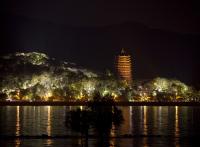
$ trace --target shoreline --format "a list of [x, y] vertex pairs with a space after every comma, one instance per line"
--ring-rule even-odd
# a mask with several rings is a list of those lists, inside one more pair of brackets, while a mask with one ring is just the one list
[[[10, 139], [78, 139], [83, 137], [79, 135], [61, 135], [49, 136], [45, 134], [41, 134], [43, 135], [26, 135], [14, 136], [4, 135], [0, 135], [0, 140], [3, 139], [7, 139], [5, 140]], [[143, 134], [139, 135], [127, 134], [123, 134], [121, 135], [111, 136], [107, 137], [110, 139], [119, 138], [123, 139], [128, 138], [178, 138], [182, 139], [199, 138], [200, 136], [198, 135], [190, 135], [182, 136], [166, 135], [141, 135]], [[97, 139], [101, 136], [95, 135], [88, 135], [88, 138], [93, 139]]]
[[[53, 102], [37, 102], [19, 101], [10, 102], [6, 101], [1, 101], [0, 104], [0, 106], [86, 106], [91, 102], [63, 102], [59, 101]], [[108, 104], [110, 105], [121, 106], [200, 106], [200, 102], [126, 102], [120, 101], [122, 102], [116, 102], [112, 104]]]

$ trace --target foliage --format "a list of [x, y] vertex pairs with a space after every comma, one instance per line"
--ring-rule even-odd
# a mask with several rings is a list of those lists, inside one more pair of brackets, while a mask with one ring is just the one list
[[73, 101], [77, 100], [82, 101], [88, 101], [92, 100], [93, 96], [97, 91], [102, 96], [111, 95], [116, 102], [120, 100], [125, 101], [174, 101], [178, 100], [191, 101], [200, 101], [200, 94], [191, 87], [177, 80], [162, 78], [159, 77], [152, 80], [147, 81], [143, 82], [134, 82], [134, 85], [130, 86], [125, 85], [122, 81], [116, 79], [110, 72], [106, 72], [106, 74], [98, 74], [89, 70], [78, 67], [75, 64], [63, 61], [58, 61], [49, 57], [43, 53], [31, 52], [25, 53], [18, 53], [6, 55], [0, 58], [0, 91], [2, 100], [40, 100], [45, 101], [52, 100]]

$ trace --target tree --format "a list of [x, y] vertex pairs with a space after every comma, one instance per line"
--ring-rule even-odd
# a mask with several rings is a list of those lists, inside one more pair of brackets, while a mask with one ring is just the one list
[[1, 101], [5, 101], [8, 97], [6, 93], [0, 93], [0, 99]]
[[112, 124], [113, 124], [117, 127], [121, 124], [123, 120], [123, 116], [121, 110], [116, 107], [113, 102], [114, 102], [111, 96], [107, 95], [108, 96], [101, 97], [99, 93], [97, 93], [94, 97], [93, 99], [87, 107], [87, 108], [81, 111], [80, 109], [70, 111], [66, 118], [66, 125], [72, 129], [74, 131], [81, 133], [81, 140], [85, 139], [85, 140], [84, 144], [82, 141], [82, 145], [86, 147], [88, 146], [88, 130], [93, 127], [96, 131], [97, 135], [99, 139], [99, 145], [102, 146], [108, 146], [109, 144], [109, 138], [110, 132], [112, 128]]

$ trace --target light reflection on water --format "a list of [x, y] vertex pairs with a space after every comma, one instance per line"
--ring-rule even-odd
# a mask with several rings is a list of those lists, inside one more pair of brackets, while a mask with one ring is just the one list
[[[143, 124], [144, 126], [143, 127], [144, 131], [143, 129], [144, 135], [146, 135], [148, 134], [148, 130], [147, 119], [147, 107], [145, 106], [143, 106]], [[147, 140], [147, 138], [144, 138], [144, 147], [148, 147]]]
[[[50, 136], [51, 136], [51, 106], [47, 106], [47, 135]], [[47, 139], [47, 141], [46, 145], [48, 146], [52, 145], [52, 140], [51, 139]]]
[[[16, 136], [19, 136], [20, 134], [20, 106], [17, 106], [16, 109], [16, 133], [15, 131]], [[20, 139], [16, 139], [15, 142], [15, 147], [20, 147], [21, 141]]]
[[[142, 144], [142, 146], [149, 147], [152, 139], [147, 136], [155, 135], [180, 137], [185, 136], [195, 136], [200, 135], [200, 128], [199, 124], [200, 120], [200, 108], [196, 107], [163, 106], [130, 106], [128, 107], [121, 107], [124, 118], [124, 122], [120, 128], [113, 126], [110, 135], [113, 136], [117, 136], [125, 134], [140, 135], [144, 135], [148, 137], [142, 137], [136, 140], [135, 138], [131, 139], [120, 139], [110, 139], [110, 145], [114, 146], [118, 146], [125, 140], [129, 140], [132, 146], [139, 140]], [[65, 126], [65, 116], [67, 112], [78, 107], [70, 106], [68, 107], [58, 106], [4, 106], [0, 108], [0, 133], [2, 136], [7, 135], [15, 136], [24, 135], [34, 136], [46, 134], [46, 135], [51, 136], [60, 135], [58, 136], [67, 135], [78, 135], [78, 133], [72, 131]], [[41, 144], [48, 146], [57, 145], [60, 140], [47, 139], [42, 141], [41, 140]], [[15, 147], [25, 146], [23, 144], [28, 141], [17, 139], [14, 142]], [[180, 147], [180, 141], [176, 139], [172, 140], [173, 146]], [[77, 146], [81, 146], [80, 139], [67, 142], [73, 144], [77, 144]], [[164, 140], [159, 138], [159, 139], [153, 142], [167, 142], [170, 140]], [[96, 144], [94, 139], [90, 139], [90, 144]], [[1, 144], [1, 138], [0, 141]]]
[[178, 106], [175, 106], [175, 136], [178, 137], [179, 137], [180, 134], [179, 129], [179, 117]]
[[144, 131], [143, 129], [144, 135], [146, 135], [148, 134], [148, 130], [147, 119], [147, 110], [146, 106], [143, 106], [143, 124], [144, 126], [143, 127]]
[[16, 109], [16, 134], [15, 132], [16, 136], [18, 136], [20, 135], [20, 106], [17, 106]]

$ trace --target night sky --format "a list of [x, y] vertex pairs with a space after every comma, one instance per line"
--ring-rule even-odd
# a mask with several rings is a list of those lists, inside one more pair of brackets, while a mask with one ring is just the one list
[[38, 51], [46, 53], [52, 57], [77, 63], [77, 64], [87, 68], [99, 71], [104, 71], [107, 69], [114, 71], [114, 57], [122, 47], [130, 49], [133, 59], [133, 75], [134, 79], [146, 79], [153, 78], [158, 76], [178, 79], [189, 84], [199, 87], [200, 80], [198, 68], [200, 67], [199, 64], [200, 32], [199, 26], [200, 14], [199, 5], [191, 0], [186, 1], [182, 0], [170, 0], [166, 1], [156, 0], [139, 0], [136, 2], [125, 0], [120, 1], [116, 0], [99, 1], [89, 0], [31, 0], [3, 0], [0, 6], [0, 15], [1, 21], [0, 25], [1, 33], [0, 53], [2, 54], [17, 51]]

